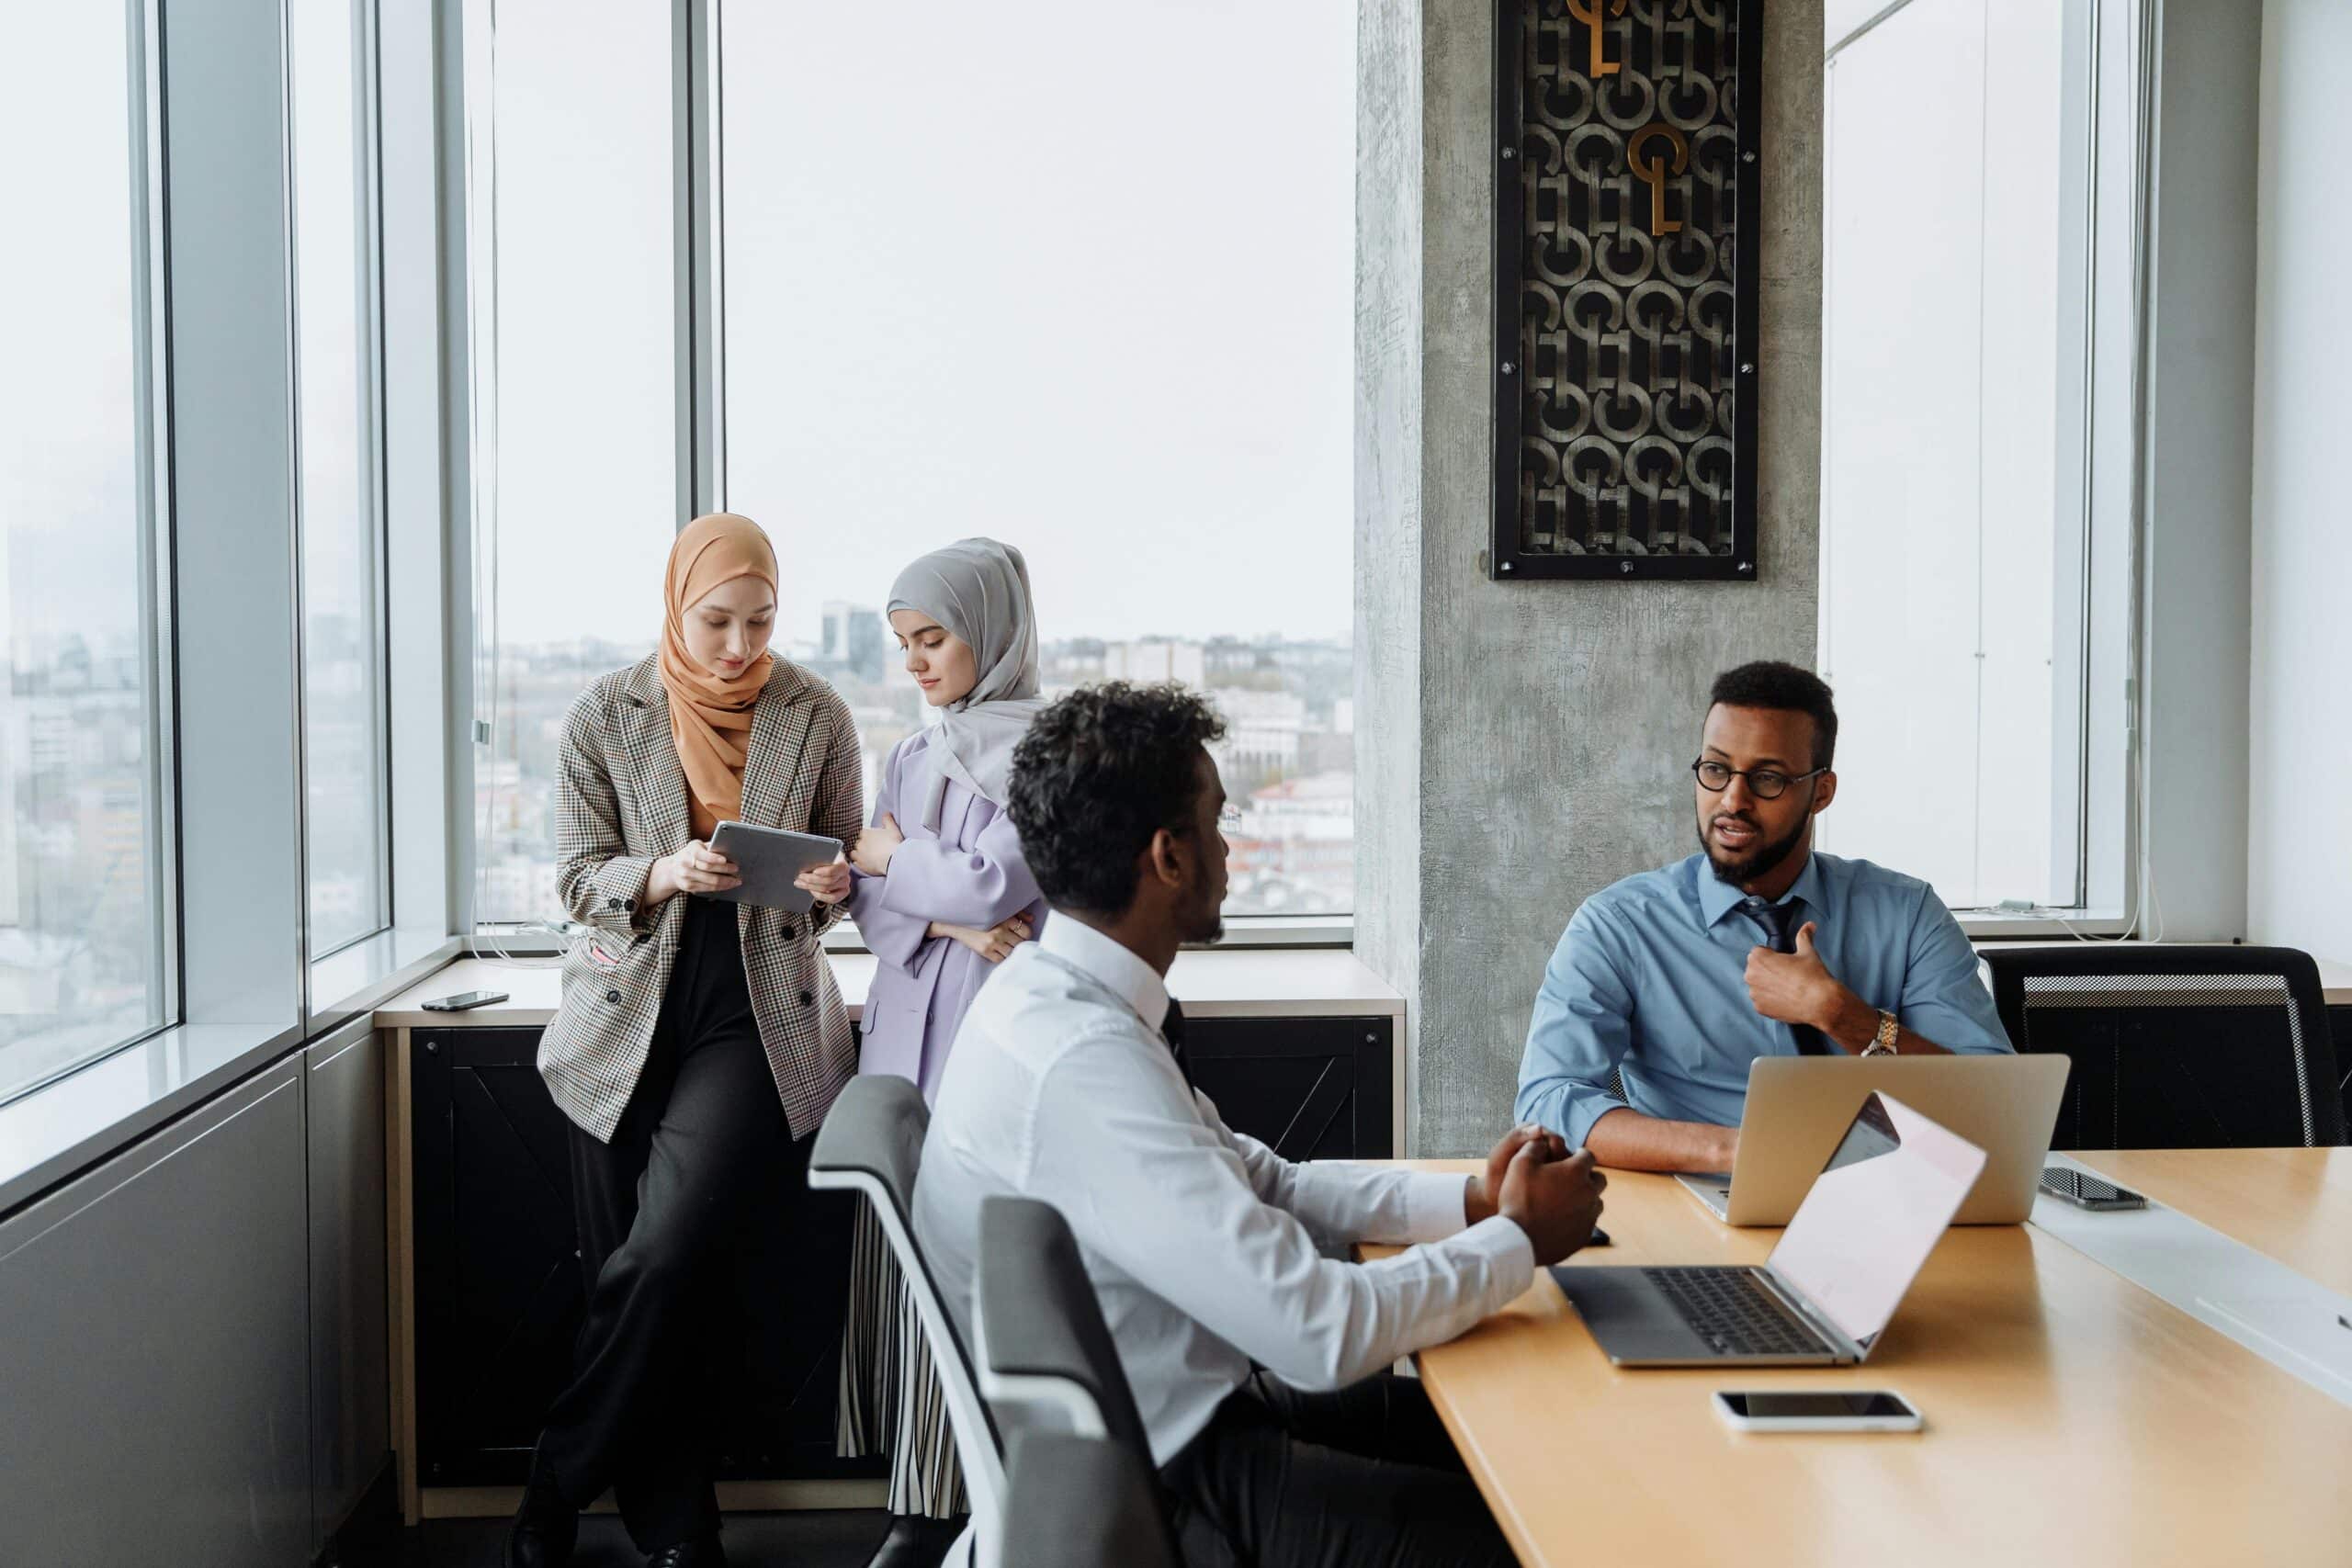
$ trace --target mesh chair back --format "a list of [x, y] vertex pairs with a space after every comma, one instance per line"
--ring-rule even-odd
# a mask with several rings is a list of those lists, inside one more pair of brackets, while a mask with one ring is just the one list
[[1149, 1441], [1073, 1234], [1056, 1208], [1035, 1199], [1000, 1195], [983, 1200], [980, 1217], [981, 1260], [977, 1289], [981, 1355], [992, 1385], [1071, 1406], [1072, 1402], [1055, 1397], [1057, 1390], [1077, 1391], [1080, 1408], [1071, 1410], [1080, 1431], [1105, 1438], [1149, 1465]]
[[2295, 950], [2255, 947], [2087, 944], [2059, 948], [1988, 949], [1984, 953], [2001, 1020], [2019, 1053], [2063, 1053], [2072, 1061], [2069, 1080], [2052, 1145], [2064, 1149], [2335, 1145], [2345, 1140], [2343, 1107], [2319, 977], [2311, 958]]
[[972, 1358], [945, 1306], [938, 1284], [914, 1240], [913, 1202], [929, 1113], [920, 1089], [906, 1078], [881, 1074], [854, 1077], [842, 1092], [819, 1130], [809, 1163], [811, 1187], [854, 1189], [867, 1197], [910, 1290], [941, 1382], [974, 1510], [976, 1534], [983, 1552], [991, 1551], [1004, 1492], [1001, 1439], [978, 1393]]
[[1011, 1455], [1004, 1561], [1026, 1568], [1175, 1568], [1180, 1560], [1169, 1540], [1150, 1472], [1119, 1443], [1067, 1433], [1023, 1430], [1015, 1436]]

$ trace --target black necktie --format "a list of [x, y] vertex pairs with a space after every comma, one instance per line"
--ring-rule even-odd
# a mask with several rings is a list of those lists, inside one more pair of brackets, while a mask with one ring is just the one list
[[[1775, 904], [1757, 897], [1749, 897], [1741, 902], [1739, 908], [1754, 919], [1767, 938], [1766, 943], [1774, 953], [1790, 953], [1795, 952], [1794, 932], [1797, 924], [1795, 910], [1791, 903]], [[1811, 1025], [1790, 1025], [1801, 1055], [1826, 1055], [1829, 1049], [1820, 1032]]]
[[1194, 1089], [1193, 1073], [1185, 1049], [1186, 1030], [1184, 1018], [1180, 1004], [1171, 996], [1161, 1026], [1161, 1032], [1190, 1091]]

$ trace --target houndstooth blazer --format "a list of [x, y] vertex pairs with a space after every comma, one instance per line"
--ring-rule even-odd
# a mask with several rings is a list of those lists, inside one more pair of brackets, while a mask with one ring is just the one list
[[[575, 940], [562, 964], [561, 1002], [541, 1042], [537, 1065], [557, 1104], [582, 1129], [609, 1143], [644, 1066], [680, 942], [687, 896], [681, 893], [648, 912], [639, 906], [652, 861], [681, 849], [692, 837], [684, 775], [675, 750], [656, 656], [598, 679], [567, 713], [560, 745], [558, 886], [571, 917], [594, 929]], [[841, 909], [820, 904], [808, 915], [740, 905], [739, 930], [752, 1001], [777, 1089], [796, 1140], [814, 1131], [856, 1066], [849, 1019], [819, 938]], [[860, 750], [850, 710], [830, 684], [778, 657], [754, 708], [742, 786], [742, 821], [852, 840], [865, 821]]]

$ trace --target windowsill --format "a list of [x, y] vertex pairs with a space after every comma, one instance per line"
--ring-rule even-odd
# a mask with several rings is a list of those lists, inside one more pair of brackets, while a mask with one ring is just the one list
[[302, 1041], [300, 1030], [251, 1023], [178, 1025], [99, 1059], [0, 1108], [0, 1213], [138, 1139], [295, 1048]]
[[[1216, 951], [1264, 948], [1351, 948], [1355, 925], [1351, 915], [1320, 915], [1317, 916], [1240, 916], [1228, 920], [1220, 941], [1187, 951]], [[562, 940], [538, 931], [508, 942], [499, 942], [495, 953], [515, 958], [558, 957], [565, 951]], [[825, 951], [834, 957], [869, 953], [853, 921], [845, 919], [828, 931], [820, 941]], [[462, 944], [467, 954], [480, 957], [493, 951], [491, 942], [479, 933]]]
[[460, 951], [457, 939], [435, 933], [389, 931], [341, 950], [311, 968], [312, 996], [333, 998], [312, 1011], [310, 1028], [260, 1022], [190, 1024], [170, 1028], [97, 1059], [0, 1108], [0, 1214], [129, 1145], [303, 1044], [349, 1022], [447, 962]]
[[349, 945], [311, 965], [309, 979], [312, 1003], [308, 1033], [312, 1036], [330, 1031], [406, 987], [460, 953], [459, 941], [439, 931], [389, 930]]
[[[1170, 990], [1182, 1001], [1188, 1017], [1401, 1017], [1405, 998], [1346, 949], [1294, 947], [1230, 949], [1222, 947], [1181, 952], [1169, 976]], [[493, 958], [472, 954], [434, 971], [401, 994], [378, 1005], [375, 1015], [379, 1028], [435, 1029], [542, 1026], [552, 1018], [561, 996], [561, 972], [550, 964], [503, 964]], [[868, 953], [839, 952], [830, 954], [837, 982], [853, 1021], [858, 1020], [879, 961]], [[422, 1010], [425, 999], [477, 988], [508, 992], [507, 1000], [457, 1013]]]
[[2028, 911], [1973, 909], [1951, 911], [1971, 941], [2025, 939], [2065, 940], [2075, 937], [2111, 939], [2122, 937], [2132, 928], [2132, 917], [2123, 909], [2041, 909]]

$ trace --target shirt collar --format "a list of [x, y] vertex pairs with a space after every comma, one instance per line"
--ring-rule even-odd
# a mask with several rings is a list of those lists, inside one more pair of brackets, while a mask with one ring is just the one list
[[1054, 912], [1038, 939], [1040, 948], [1081, 971], [1120, 997], [1149, 1029], [1160, 1030], [1170, 1000], [1160, 974], [1125, 945], [1065, 913]]
[[[1698, 897], [1704, 924], [1712, 928], [1749, 897], [1735, 885], [1720, 880], [1703, 852], [1697, 858]], [[1818, 852], [1808, 850], [1806, 863], [1789, 891], [1776, 903], [1803, 902], [1813, 915], [1818, 916], [1825, 912], [1822, 858]]]

